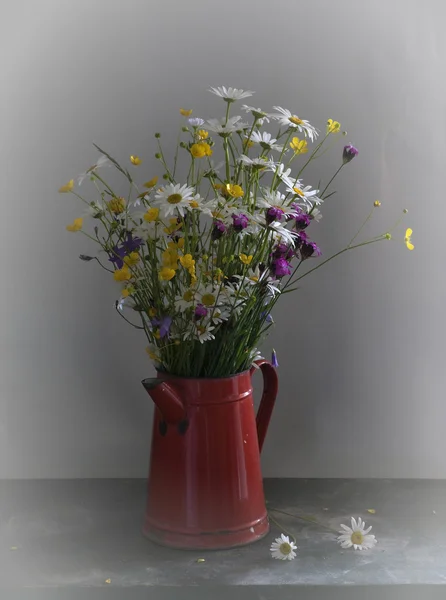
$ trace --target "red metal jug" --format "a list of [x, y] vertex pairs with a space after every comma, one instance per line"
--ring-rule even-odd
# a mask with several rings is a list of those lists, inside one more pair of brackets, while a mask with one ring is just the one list
[[257, 361], [263, 375], [264, 390], [256, 417], [254, 413], [251, 376], [256, 369], [225, 378], [185, 378], [159, 373], [157, 378], [143, 380], [143, 384], [156, 406], [154, 416], [148, 486], [148, 493], [143, 532], [146, 537], [165, 546], [188, 549], [221, 549], [249, 544], [264, 537], [270, 529], [265, 504], [260, 462], [260, 455], [278, 390], [278, 379], [275, 369], [268, 361]]

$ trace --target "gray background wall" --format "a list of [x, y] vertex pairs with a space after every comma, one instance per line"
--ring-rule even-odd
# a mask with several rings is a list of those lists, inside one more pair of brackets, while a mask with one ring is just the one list
[[[281, 391], [262, 458], [265, 476], [334, 477], [446, 477], [445, 337], [444, 222], [446, 215], [444, 194], [446, 86], [445, 4], [442, 0], [306, 1], [125, 0], [24, 0], [2, 5], [0, 120], [1, 124], [0, 164], [2, 188], [1, 237], [2, 261], [0, 395], [0, 478], [146, 476], [152, 407], [139, 381], [152, 372], [144, 351], [145, 340], [118, 318], [113, 307], [116, 287], [101, 270], [76, 258], [91, 248], [82, 237], [66, 233], [64, 226], [80, 213], [74, 197], [57, 194], [57, 187], [92, 164], [98, 156], [90, 142], [97, 142], [123, 161], [133, 152], [143, 157], [147, 179], [155, 173], [153, 133], [161, 129], [169, 140], [176, 134], [179, 107], [194, 107], [194, 115], [213, 116], [223, 105], [204, 90], [211, 84], [257, 90], [253, 104], [267, 109], [276, 104], [291, 108], [322, 129], [328, 117], [339, 120], [361, 153], [342, 173], [335, 186], [339, 193], [325, 204], [323, 221], [312, 232], [327, 257], [349, 241], [377, 197], [383, 204], [367, 234], [381, 233], [408, 207], [406, 224], [413, 227], [416, 250], [411, 253], [401, 243], [386, 242], [348, 254], [303, 280], [300, 291], [283, 299], [265, 353], [275, 346], [280, 360]], [[306, 177], [315, 186], [320, 176], [327, 179], [338, 165], [339, 155], [328, 153]]]

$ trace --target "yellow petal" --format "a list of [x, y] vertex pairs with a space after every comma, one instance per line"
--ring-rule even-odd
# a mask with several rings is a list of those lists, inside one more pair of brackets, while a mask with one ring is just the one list
[[131, 163], [136, 166], [140, 164], [141, 164], [142, 160], [137, 156], [131, 155], [130, 158]]
[[413, 250], [414, 249], [414, 245], [410, 242], [406, 242], [406, 245], [409, 250]]
[[74, 181], [72, 178], [70, 181], [61, 187], [59, 188], [58, 192], [61, 193], [67, 193], [71, 191], [73, 189], [74, 185]]
[[376, 510], [374, 509], [367, 509], [367, 512], [371, 514], [375, 514], [376, 512]]
[[150, 180], [143, 184], [143, 186], [147, 188], [151, 188], [155, 186], [157, 183], [158, 179], [157, 175]]
[[107, 584], [110, 584], [111, 583], [111, 579], [109, 578], [105, 580], [106, 585]]
[[190, 116], [192, 113], [192, 109], [188, 110], [181, 108], [180, 109], [180, 114], [186, 117], [186, 116]]
[[410, 237], [412, 235], [413, 231], [411, 228], [409, 228], [406, 230], [405, 237]]

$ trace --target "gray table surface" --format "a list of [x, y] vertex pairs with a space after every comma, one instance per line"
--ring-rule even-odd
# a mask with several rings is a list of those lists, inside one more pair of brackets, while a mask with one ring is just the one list
[[[99, 480], [66, 480], [0, 481], [0, 587], [9, 592], [0, 600], [35, 598], [118, 598], [128, 600], [139, 598], [198, 598], [255, 598], [259, 600], [296, 598], [296, 590], [300, 591], [299, 598], [344, 598], [410, 598], [446, 597], [446, 546], [446, 480], [341, 480], [265, 479], [265, 492], [269, 506], [297, 515], [315, 518], [315, 523], [278, 513], [270, 513], [282, 526], [272, 525], [268, 536], [252, 545], [224, 551], [194, 551], [174, 550], [156, 545], [142, 537], [141, 528], [147, 484], [142, 480]], [[348, 523], [350, 516], [362, 516], [372, 527], [379, 542], [374, 549], [361, 552], [341, 549], [331, 528], [339, 529], [339, 523]], [[278, 561], [271, 558], [268, 546], [284, 529], [291, 531], [297, 539], [298, 557], [292, 561]], [[44, 595], [29, 595], [33, 591]]]

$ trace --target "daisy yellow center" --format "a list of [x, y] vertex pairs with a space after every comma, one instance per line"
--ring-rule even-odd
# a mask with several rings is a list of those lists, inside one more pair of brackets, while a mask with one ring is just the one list
[[294, 124], [298, 125], [302, 124], [303, 121], [296, 116], [294, 115], [290, 117], [289, 116], [289, 121], [293, 123]]
[[171, 204], [177, 204], [182, 201], [182, 195], [178, 193], [173, 193], [175, 194], [171, 194], [167, 199], [167, 202]]
[[351, 541], [353, 544], [360, 545], [363, 543], [364, 539], [364, 537], [360, 531], [354, 531], [351, 536]]
[[254, 282], [258, 282], [259, 280], [259, 278], [258, 277], [253, 275], [253, 277], [252, 275], [249, 279]]
[[202, 303], [203, 305], [208, 307], [213, 305], [215, 302], [215, 297], [213, 294], [207, 293], [209, 294], [204, 294], [202, 297]]
[[192, 291], [193, 290], [188, 290], [184, 293], [183, 298], [183, 300], [187, 302], [191, 302], [193, 299], [194, 295]]
[[283, 555], [287, 555], [291, 553], [292, 549], [290, 544], [285, 542], [281, 544], [279, 549], [280, 551]]
[[298, 187], [294, 187], [293, 189], [296, 194], [300, 196], [304, 196], [304, 195], [303, 191], [299, 188]]
[[199, 203], [196, 201], [194, 200], [189, 203], [189, 205], [193, 208], [197, 208], [199, 207]]

